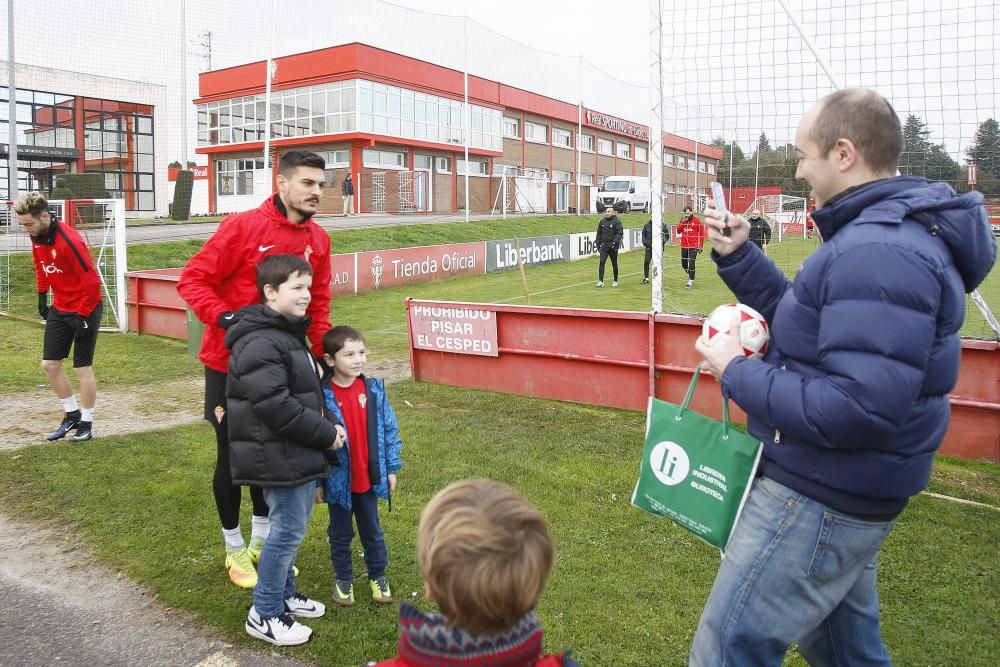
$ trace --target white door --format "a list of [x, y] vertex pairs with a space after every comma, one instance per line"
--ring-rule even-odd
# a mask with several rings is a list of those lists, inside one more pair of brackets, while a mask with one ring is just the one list
[[433, 185], [432, 171], [433, 157], [426, 155], [414, 155], [414, 206], [416, 211], [421, 212], [431, 212], [433, 204], [433, 195], [432, 191]]

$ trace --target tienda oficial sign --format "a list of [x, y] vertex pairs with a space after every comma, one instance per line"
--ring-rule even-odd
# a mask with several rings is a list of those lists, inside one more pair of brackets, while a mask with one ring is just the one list
[[415, 305], [409, 309], [409, 319], [411, 338], [414, 348], [443, 352], [498, 357], [496, 312], [459, 306], [450, 307]]
[[357, 253], [356, 291], [360, 292], [445, 279], [459, 276], [485, 273], [484, 244], [480, 242], [372, 251]]
[[611, 130], [623, 134], [629, 135], [648, 142], [649, 137], [647, 129], [641, 125], [612, 116], [588, 110], [585, 112], [585, 123], [589, 126]]

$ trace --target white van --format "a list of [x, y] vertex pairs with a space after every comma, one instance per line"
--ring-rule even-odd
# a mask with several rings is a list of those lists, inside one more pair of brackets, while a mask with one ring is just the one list
[[650, 201], [649, 179], [645, 176], [609, 176], [598, 190], [596, 200], [596, 210], [603, 213], [608, 206], [612, 206], [618, 212], [624, 213], [634, 210], [649, 211]]

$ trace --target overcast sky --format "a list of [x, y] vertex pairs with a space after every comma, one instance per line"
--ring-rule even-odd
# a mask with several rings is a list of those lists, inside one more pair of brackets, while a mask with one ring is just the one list
[[[269, 0], [187, 0], [186, 36], [181, 36], [181, 0], [129, 2], [118, 0], [46, 0], [44, 39], [38, 39], [38, 2], [15, 0], [17, 60], [22, 63], [167, 85], [172, 159], [178, 154], [181, 114], [185, 112], [192, 132], [198, 71], [207, 67], [204, 34], [212, 32], [212, 69], [266, 59], [272, 48], [277, 57], [357, 41], [480, 75], [603, 112], [649, 123], [649, 4], [644, 0], [506, 0], [490, 2], [459, 0], [277, 0], [273, 16]], [[943, 143], [960, 160], [983, 119], [1000, 117], [999, 0], [787, 0], [790, 8], [842, 85], [870, 85], [889, 97], [901, 114], [916, 113], [927, 121], [933, 143]], [[764, 130], [774, 143], [790, 140], [805, 108], [833, 87], [776, 0], [664, 0], [665, 130], [706, 141], [718, 136], [739, 141], [747, 149]], [[6, 10], [0, 13], [0, 59], [7, 53]], [[181, 85], [181, 53], [186, 54], [186, 91]], [[464, 15], [472, 19], [466, 33]]]

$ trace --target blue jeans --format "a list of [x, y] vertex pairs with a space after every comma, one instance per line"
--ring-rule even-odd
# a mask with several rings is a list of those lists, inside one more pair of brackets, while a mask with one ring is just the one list
[[253, 604], [260, 617], [275, 617], [285, 612], [284, 601], [296, 592], [296, 583], [293, 567], [299, 547], [304, 537], [313, 506], [315, 483], [311, 481], [294, 487], [265, 487], [263, 491], [265, 500], [269, 508], [270, 531], [261, 553], [258, 565], [258, 582], [253, 592]]
[[690, 665], [702, 667], [780, 665], [789, 645], [798, 640], [800, 652], [813, 667], [841, 665], [892, 665], [880, 635], [878, 597], [876, 587], [876, 557], [896, 521], [865, 521], [836, 511], [765, 477], [757, 478], [726, 552], [699, 623], [690, 654]]
[[352, 510], [336, 504], [328, 503], [330, 522], [328, 532], [332, 564], [335, 572], [336, 579], [350, 581], [354, 579], [351, 546], [354, 536], [353, 518], [357, 520], [357, 528], [364, 551], [364, 560], [367, 567], [369, 579], [376, 579], [385, 575], [388, 558], [383, 532], [380, 525], [378, 514], [378, 498], [372, 489], [362, 494], [351, 493]]

